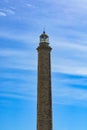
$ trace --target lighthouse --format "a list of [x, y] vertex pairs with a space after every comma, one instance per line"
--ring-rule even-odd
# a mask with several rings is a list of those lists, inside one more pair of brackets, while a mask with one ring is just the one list
[[37, 94], [37, 130], [52, 130], [52, 93], [51, 86], [52, 88], [51, 83], [51, 51], [52, 49], [49, 44], [49, 37], [45, 32], [44, 30], [43, 32], [40, 36], [40, 42], [38, 48], [37, 46], [38, 58], [38, 79]]

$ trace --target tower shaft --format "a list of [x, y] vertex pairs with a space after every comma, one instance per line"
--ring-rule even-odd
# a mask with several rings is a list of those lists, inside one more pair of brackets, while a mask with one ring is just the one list
[[37, 130], [52, 130], [52, 103], [51, 88], [51, 65], [50, 56], [51, 48], [48, 44], [44, 42], [45, 43], [40, 43], [39, 47], [37, 48], [38, 52], [38, 89], [37, 104]]

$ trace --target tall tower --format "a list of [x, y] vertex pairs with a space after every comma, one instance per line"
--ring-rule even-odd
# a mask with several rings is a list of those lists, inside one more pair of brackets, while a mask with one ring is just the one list
[[37, 99], [37, 130], [52, 130], [52, 103], [51, 88], [51, 68], [50, 53], [52, 49], [49, 45], [49, 38], [47, 34], [46, 35], [44, 30], [43, 34], [40, 35], [40, 41], [39, 45], [37, 49], [38, 53], [38, 92], [37, 96], [38, 94]]

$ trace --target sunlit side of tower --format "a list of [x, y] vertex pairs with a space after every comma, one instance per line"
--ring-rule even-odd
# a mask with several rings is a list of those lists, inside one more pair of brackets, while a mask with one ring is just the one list
[[38, 86], [37, 93], [38, 91], [37, 96], [37, 130], [52, 130], [52, 101], [51, 86], [51, 60], [50, 53], [52, 49], [49, 45], [49, 38], [47, 34], [46, 35], [44, 31], [43, 34], [40, 35], [40, 41], [39, 45], [37, 49], [38, 53]]

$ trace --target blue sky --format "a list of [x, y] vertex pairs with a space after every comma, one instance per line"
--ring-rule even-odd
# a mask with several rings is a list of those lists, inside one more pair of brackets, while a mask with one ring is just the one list
[[52, 67], [52, 84], [53, 106], [53, 130], [87, 130], [87, 69], [87, 10], [87, 0], [60, 0], [62, 1], [56, 0], [35, 0], [37, 1], [29, 0], [0, 0], [0, 130], [36, 130], [36, 112], [37, 104], [36, 100], [37, 94], [37, 53], [36, 49], [39, 44], [39, 36], [43, 31], [44, 26], [46, 31], [49, 36], [50, 42], [50, 46], [53, 48], [51, 57]]

